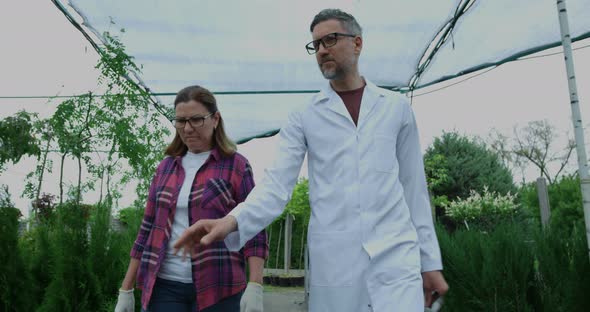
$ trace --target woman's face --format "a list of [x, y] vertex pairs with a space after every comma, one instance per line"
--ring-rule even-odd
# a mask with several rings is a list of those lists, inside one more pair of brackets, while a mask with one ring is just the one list
[[[176, 129], [181, 139], [191, 152], [196, 153], [204, 152], [210, 150], [213, 145], [213, 137], [214, 131], [218, 124], [220, 116], [219, 112], [211, 114], [202, 103], [192, 100], [191, 101], [178, 103], [175, 108], [177, 123]], [[178, 123], [178, 120], [182, 120], [183, 122]]]

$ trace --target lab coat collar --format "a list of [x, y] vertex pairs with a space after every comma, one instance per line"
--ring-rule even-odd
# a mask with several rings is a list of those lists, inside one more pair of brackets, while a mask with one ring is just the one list
[[[358, 125], [360, 127], [369, 115], [380, 98], [385, 97], [387, 91], [378, 87], [373, 83], [363, 77], [366, 84], [362, 99]], [[321, 89], [314, 102], [316, 105], [320, 104], [324, 105], [335, 113], [339, 114], [348, 119], [352, 122], [350, 115], [337, 93], [333, 89], [328, 81], [325, 86]]]
[[[331, 86], [328, 80], [323, 87], [316, 98], [315, 105], [338, 95]], [[377, 86], [372, 82], [366, 78], [362, 77], [366, 84], [366, 88], [372, 92], [377, 94], [381, 97], [387, 96], [386, 95], [387, 90], [386, 90]]]

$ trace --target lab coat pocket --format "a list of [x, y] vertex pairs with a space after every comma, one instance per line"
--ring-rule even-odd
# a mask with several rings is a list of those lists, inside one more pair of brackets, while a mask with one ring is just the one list
[[374, 137], [373, 149], [374, 161], [374, 165], [376, 170], [382, 172], [394, 172], [394, 158], [396, 157], [395, 152], [395, 138], [392, 136], [384, 134], [376, 134]]
[[309, 233], [309, 240], [310, 272], [310, 284], [313, 286], [351, 286], [353, 281], [353, 271], [355, 268], [355, 262], [357, 258], [355, 247], [359, 247], [352, 232], [322, 232], [320, 233]]
[[374, 275], [370, 276], [368, 281], [369, 291], [374, 311], [423, 311], [423, 305], [424, 301], [423, 292], [423, 285], [419, 265], [416, 264], [408, 266], [391, 264], [375, 271]]
[[400, 266], [386, 268], [382, 273], [377, 275], [377, 279], [381, 285], [393, 285], [395, 284], [402, 285], [409, 283], [421, 281], [421, 277], [420, 268], [418, 264], [414, 265], [398, 265]]

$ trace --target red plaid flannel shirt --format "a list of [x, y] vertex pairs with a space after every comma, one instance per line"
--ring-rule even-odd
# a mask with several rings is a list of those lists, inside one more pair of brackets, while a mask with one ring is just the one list
[[[179, 193], [185, 177], [185, 173], [182, 165], [182, 157], [166, 157], [159, 165], [150, 187], [144, 217], [137, 238], [131, 251], [131, 257], [141, 261], [137, 274], [137, 285], [142, 291], [142, 308], [147, 309], [159, 268], [165, 256]], [[189, 196], [189, 225], [201, 219], [217, 219], [224, 216], [239, 203], [245, 200], [254, 185], [252, 170], [246, 158], [238, 153], [225, 158], [215, 147], [209, 157], [198, 171]], [[198, 309], [201, 310], [218, 302], [224, 298], [241, 292], [247, 285], [245, 273], [245, 259], [252, 256], [268, 258], [268, 249], [266, 232], [262, 231], [253, 238], [238, 252], [230, 252], [226, 247], [224, 242], [216, 242], [207, 247], [197, 246], [195, 255], [192, 259], [192, 276], [196, 291]]]

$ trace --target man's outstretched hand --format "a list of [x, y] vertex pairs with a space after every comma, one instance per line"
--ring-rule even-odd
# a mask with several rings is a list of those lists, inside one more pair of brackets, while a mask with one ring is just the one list
[[204, 219], [198, 221], [185, 230], [177, 241], [173, 245], [175, 255], [181, 249], [183, 250], [182, 255], [184, 260], [187, 254], [193, 255], [194, 247], [199, 244], [204, 245], [208, 245], [215, 241], [222, 241], [230, 233], [237, 230], [237, 220], [232, 216], [228, 215], [220, 219]]

